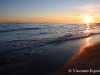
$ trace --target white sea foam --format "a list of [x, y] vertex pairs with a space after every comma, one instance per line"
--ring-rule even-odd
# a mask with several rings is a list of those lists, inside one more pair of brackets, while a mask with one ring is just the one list
[[48, 44], [60, 42], [65, 41], [78, 39], [86, 37], [93, 35], [98, 34], [100, 33], [100, 24], [90, 24], [89, 32], [90, 33], [86, 32], [87, 28], [87, 25], [85, 24], [75, 24], [59, 23], [0, 23], [0, 43], [6, 43], [4, 42], [8, 43], [7, 42], [16, 44], [16, 42], [19, 43], [23, 43], [27, 45], [31, 40], [31, 44], [33, 40], [34, 41], [35, 41], [35, 45], [34, 42], [33, 43], [32, 47], [33, 46], [35, 47], [39, 46], [43, 46]]

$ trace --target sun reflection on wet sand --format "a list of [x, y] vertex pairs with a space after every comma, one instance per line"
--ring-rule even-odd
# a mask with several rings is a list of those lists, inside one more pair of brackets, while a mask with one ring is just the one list
[[91, 44], [91, 42], [90, 44], [91, 38], [92, 37], [88, 37], [88, 39], [87, 37], [85, 41], [86, 45], [87, 46]]
[[85, 42], [84, 46], [80, 49], [79, 54], [83, 52], [84, 48], [87, 47], [91, 45], [91, 37], [87, 37], [85, 40]]

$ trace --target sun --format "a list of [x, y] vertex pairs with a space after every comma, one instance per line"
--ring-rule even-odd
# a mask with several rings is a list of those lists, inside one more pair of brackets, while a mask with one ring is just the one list
[[92, 19], [92, 16], [87, 15], [86, 17], [85, 15], [85, 21], [87, 24], [91, 23]]

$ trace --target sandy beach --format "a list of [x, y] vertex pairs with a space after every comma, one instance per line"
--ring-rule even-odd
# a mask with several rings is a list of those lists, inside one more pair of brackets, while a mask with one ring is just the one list
[[[98, 34], [97, 36], [95, 36], [91, 37], [91, 40], [89, 39], [88, 43], [85, 44], [87, 45], [85, 45], [81, 48], [80, 49], [66, 64], [59, 70], [55, 73], [53, 74], [56, 75], [90, 75], [99, 74], [100, 72], [100, 50], [99, 52], [100, 48], [100, 41], [98, 40], [97, 39], [98, 35], [100, 37]], [[93, 41], [91, 42], [89, 41]], [[93, 40], [94, 39], [96, 40]]]

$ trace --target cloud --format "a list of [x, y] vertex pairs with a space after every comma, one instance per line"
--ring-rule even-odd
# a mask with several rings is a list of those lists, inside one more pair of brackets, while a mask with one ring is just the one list
[[77, 7], [75, 8], [79, 10], [81, 11], [88, 12], [99, 12], [100, 11], [99, 8], [100, 10], [100, 5], [94, 4], [88, 4], [83, 6]]

